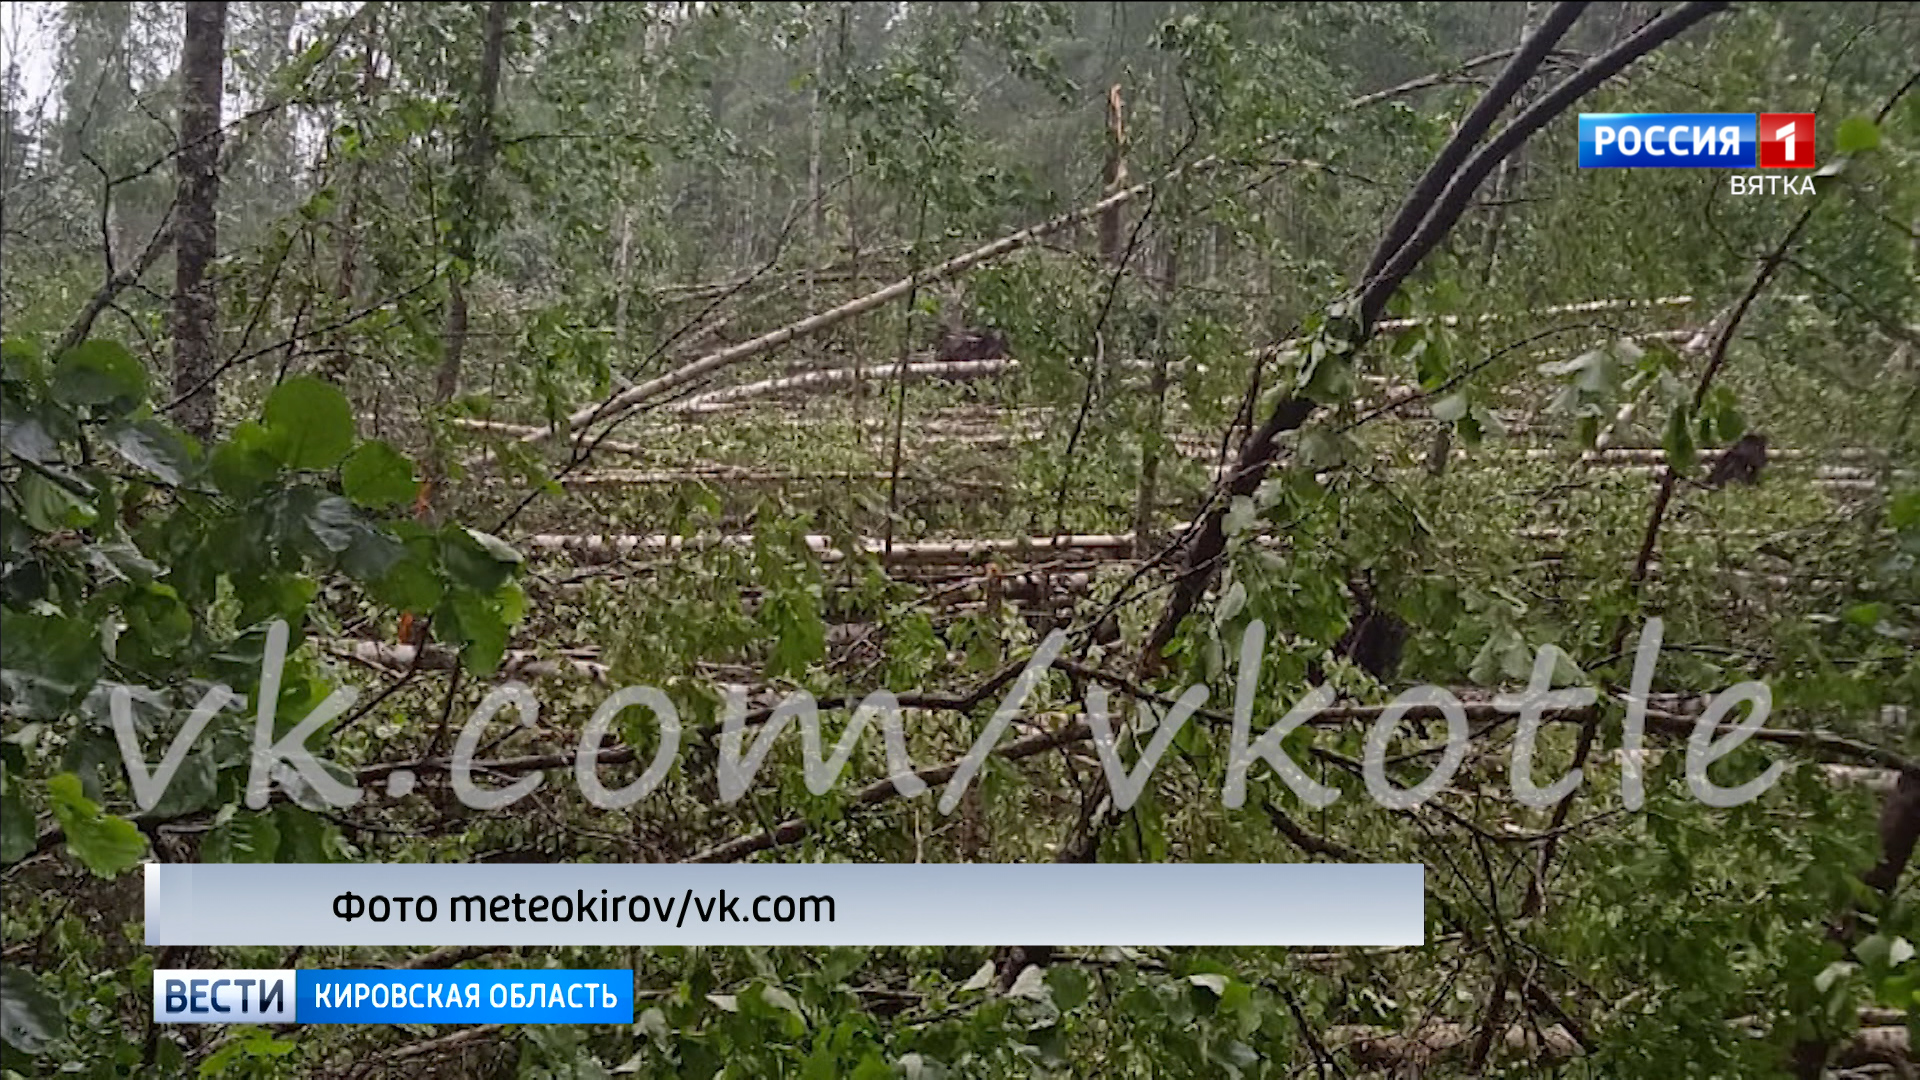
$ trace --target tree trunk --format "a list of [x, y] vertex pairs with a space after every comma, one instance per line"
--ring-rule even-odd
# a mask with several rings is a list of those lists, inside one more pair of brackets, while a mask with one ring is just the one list
[[[628, 329], [632, 270], [632, 207], [623, 200], [620, 210], [613, 275], [615, 288], [613, 319], [613, 351], [617, 363], [623, 363], [627, 357]], [[625, 382], [617, 370], [614, 376], [617, 382]], [[625, 178], [623, 169], [622, 186], [624, 196]]]
[[812, 28], [814, 41], [813, 81], [809, 97], [808, 187], [810, 230], [806, 283], [809, 307], [815, 309], [820, 306], [815, 269], [827, 257], [827, 225], [822, 180], [823, 105], [822, 86], [826, 76], [826, 38], [823, 28], [817, 26]]
[[[450, 244], [452, 264], [442, 340], [443, 354], [434, 384], [434, 411], [439, 411], [457, 394], [468, 333], [468, 308], [464, 283], [471, 277], [478, 246], [483, 191], [493, 152], [492, 124], [503, 59], [508, 4], [503, 0], [492, 0], [487, 7], [483, 34], [482, 57], [475, 90], [464, 124], [449, 211], [454, 215]], [[447, 471], [445, 451], [437, 434], [430, 430], [428, 448], [423, 460], [423, 476], [414, 508], [416, 518], [430, 523], [438, 519], [443, 484]], [[397, 627], [400, 644], [415, 644], [416, 629], [413, 612], [404, 612]]]
[[[1127, 180], [1126, 156], [1128, 147], [1121, 85], [1116, 83], [1110, 87], [1108, 94], [1108, 155], [1105, 162], [1103, 196], [1110, 196], [1125, 188]], [[1100, 215], [1098, 226], [1098, 242], [1101, 261], [1114, 265], [1121, 261], [1125, 215], [1124, 207], [1116, 202]]]
[[1150, 558], [1155, 543], [1153, 523], [1158, 496], [1158, 474], [1166, 440], [1165, 411], [1173, 349], [1166, 324], [1170, 317], [1178, 267], [1178, 235], [1168, 235], [1154, 320], [1154, 366], [1148, 393], [1150, 414], [1143, 444], [1141, 471], [1138, 481], [1133, 525], [1136, 541], [1136, 558]]
[[[1491, 201], [1485, 225], [1479, 261], [1482, 285], [1491, 285], [1496, 269], [1500, 240], [1506, 217], [1506, 204], [1518, 186], [1519, 172], [1524, 162], [1527, 148], [1523, 146], [1500, 162], [1492, 182]], [[1521, 28], [1519, 44], [1523, 45], [1532, 34], [1542, 13], [1540, 5], [1530, 1], [1526, 6]], [[1532, 99], [1537, 88], [1537, 78], [1528, 83], [1515, 98], [1514, 108], [1523, 107]]]
[[[464, 127], [450, 208], [454, 218], [449, 248], [453, 260], [442, 340], [443, 358], [435, 379], [434, 402], [441, 407], [457, 395], [468, 334], [468, 308], [465, 283], [470, 279], [478, 247], [482, 198], [493, 153], [493, 115], [502, 68], [508, 6], [505, 0], [493, 0], [487, 5], [481, 63], [475, 88], [476, 98], [470, 105]], [[422, 501], [430, 517], [437, 500], [437, 489], [445, 471], [441, 453], [437, 449], [428, 456], [429, 469]]]
[[179, 122], [176, 264], [173, 322], [173, 389], [178, 402], [176, 416], [182, 428], [204, 441], [213, 435], [216, 396], [214, 351], [218, 325], [216, 286], [208, 272], [217, 254], [217, 216], [226, 3], [197, 0], [186, 4], [181, 66], [182, 82]]
[[[333, 295], [343, 312], [351, 309], [356, 295], [359, 252], [358, 234], [365, 179], [365, 149], [363, 145], [348, 164], [342, 184], [347, 194], [339, 222], [338, 267]], [[376, 9], [368, 14], [362, 38], [362, 63], [357, 92], [356, 123], [362, 123], [370, 115], [379, 86], [378, 63], [380, 12]], [[344, 382], [351, 367], [351, 353], [347, 350], [344, 332], [335, 336], [334, 351], [322, 366], [322, 374], [332, 382]]]

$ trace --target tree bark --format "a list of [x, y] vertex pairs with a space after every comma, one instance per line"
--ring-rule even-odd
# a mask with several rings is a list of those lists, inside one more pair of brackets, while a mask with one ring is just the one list
[[[1108, 118], [1108, 152], [1105, 164], [1103, 195], [1110, 196], [1125, 188], [1127, 179], [1126, 155], [1128, 147], [1121, 85], [1117, 83], [1110, 87], [1107, 98]], [[1101, 261], [1108, 264], [1118, 264], [1123, 258], [1125, 211], [1123, 204], [1114, 203], [1101, 214], [1098, 225], [1098, 243]]]
[[[339, 221], [338, 266], [333, 296], [343, 309], [350, 309], [356, 293], [359, 255], [359, 231], [363, 193], [365, 188], [365, 150], [362, 146], [348, 164], [342, 184], [347, 194]], [[358, 83], [356, 121], [362, 123], [370, 114], [379, 86], [379, 13], [377, 9], [370, 13], [363, 31], [362, 64]], [[351, 367], [351, 357], [342, 334], [336, 337], [334, 352], [322, 366], [323, 376], [336, 383], [344, 382]]]
[[1173, 344], [1169, 339], [1167, 323], [1172, 315], [1172, 302], [1178, 269], [1178, 232], [1166, 238], [1158, 298], [1155, 304], [1152, 348], [1154, 352], [1153, 369], [1148, 390], [1149, 416], [1143, 440], [1141, 469], [1137, 484], [1133, 526], [1136, 539], [1136, 558], [1145, 559], [1151, 556], [1154, 543], [1154, 523], [1160, 464], [1167, 439], [1165, 409], [1170, 380]]
[[[481, 204], [493, 152], [493, 118], [503, 60], [508, 4], [505, 0], [493, 0], [487, 5], [480, 67], [475, 88], [476, 98], [471, 104], [465, 121], [450, 212], [455, 216], [449, 243], [453, 260], [442, 340], [443, 352], [434, 387], [434, 405], [443, 406], [457, 395], [468, 334], [469, 314], [465, 287], [472, 274], [480, 233]], [[428, 473], [422, 493], [422, 507], [431, 517], [438, 498], [437, 490], [445, 474], [443, 455], [436, 450], [428, 455]]]
[[[454, 215], [450, 243], [452, 262], [442, 341], [442, 360], [435, 377], [433, 405], [437, 413], [457, 394], [468, 335], [469, 314], [464, 285], [471, 275], [478, 248], [483, 193], [493, 151], [493, 115], [503, 60], [508, 3], [504, 0], [491, 0], [485, 14], [481, 63], [475, 88], [476, 97], [466, 114], [449, 211]], [[414, 507], [415, 518], [431, 523], [437, 520], [448, 463], [439, 436], [430, 430], [428, 448], [423, 458], [423, 475]], [[413, 644], [417, 629], [413, 612], [403, 612], [397, 629], [400, 645]]]
[[436, 399], [443, 404], [456, 394], [467, 335], [467, 306], [463, 284], [470, 277], [479, 239], [478, 215], [493, 151], [492, 127], [503, 56], [508, 3], [503, 0], [492, 0], [487, 7], [482, 57], [476, 89], [478, 97], [467, 115], [452, 207], [456, 218], [451, 234], [451, 253], [455, 262], [443, 336], [444, 355], [436, 379]]
[[815, 268], [826, 256], [827, 226], [822, 179], [823, 110], [822, 85], [826, 77], [826, 37], [823, 28], [817, 25], [810, 28], [814, 43], [812, 87], [809, 96], [808, 190], [810, 229], [806, 288], [809, 307], [818, 309], [819, 299]]
[[179, 109], [179, 135], [175, 281], [173, 323], [173, 382], [177, 418], [182, 428], [204, 441], [213, 435], [216, 397], [214, 349], [218, 328], [217, 294], [209, 270], [217, 254], [217, 219], [226, 3], [197, 0], [185, 4], [185, 26], [181, 59], [182, 93]]

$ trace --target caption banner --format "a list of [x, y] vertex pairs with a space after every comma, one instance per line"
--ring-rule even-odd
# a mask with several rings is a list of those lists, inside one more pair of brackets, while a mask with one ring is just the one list
[[552, 946], [627, 945], [990, 946], [1028, 939], [1063, 946], [1418, 946], [1424, 944], [1424, 869], [1416, 864], [785, 864], [772, 865], [154, 864], [146, 866], [145, 943], [151, 946]]

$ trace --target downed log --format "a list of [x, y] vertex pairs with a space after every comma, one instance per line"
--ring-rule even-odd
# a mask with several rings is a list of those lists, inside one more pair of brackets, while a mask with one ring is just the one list
[[1909, 1029], [1904, 1026], [1878, 1026], [1862, 1028], [1838, 1048], [1834, 1061], [1838, 1067], [1851, 1069], [1869, 1065], [1886, 1065], [1909, 1071], [1893, 1075], [1910, 1075], [1914, 1060], [1912, 1056]]
[[[1767, 458], [1768, 466], [1787, 461], [1841, 462], [1870, 462], [1885, 459], [1885, 452], [1863, 447], [1847, 447], [1828, 450], [1815, 450], [1794, 448], [1768, 449]], [[1577, 457], [1580, 462], [1601, 465], [1664, 464], [1667, 454], [1662, 447], [1613, 447], [1585, 451]], [[1547, 448], [1500, 449], [1490, 456], [1515, 456], [1530, 460], [1573, 460], [1572, 455], [1560, 450]], [[1725, 448], [1701, 449], [1697, 455], [1700, 464], [1709, 464], [1719, 459], [1725, 452]], [[1456, 450], [1455, 457], [1460, 458], [1474, 456], [1464, 450]]]
[[[321, 641], [321, 647], [331, 655], [388, 670], [406, 670], [416, 666], [432, 670], [452, 670], [459, 662], [458, 650], [444, 645], [428, 644], [423, 656], [417, 646], [363, 640], [336, 640]], [[566, 677], [584, 677], [603, 684], [609, 681], [608, 666], [591, 657], [597, 656], [597, 650], [572, 650], [574, 654], [552, 657], [525, 650], [511, 650], [506, 655], [498, 674], [506, 678], [539, 679]]]
[[[1467, 317], [1448, 315], [1381, 320], [1374, 325], [1381, 333], [1432, 324], [1453, 327], [1463, 325], [1483, 325], [1496, 322], [1557, 315], [1688, 307], [1696, 302], [1691, 294], [1643, 299], [1628, 298], [1595, 300], [1551, 306], [1530, 311], [1507, 314], [1493, 313]], [[1782, 299], [1808, 299], [1804, 297]]]
[[[1365, 1069], [1424, 1069], [1466, 1052], [1475, 1034], [1469, 1024], [1437, 1020], [1405, 1034], [1359, 1025], [1340, 1025], [1329, 1029], [1324, 1036], [1331, 1049], [1345, 1049]], [[1527, 1024], [1509, 1025], [1500, 1041], [1510, 1054], [1521, 1055], [1536, 1063], [1563, 1062], [1579, 1054], [1579, 1044], [1563, 1026], [1555, 1025], [1537, 1032]]]
[[697, 414], [726, 411], [752, 400], [775, 397], [795, 391], [820, 389], [852, 384], [864, 378], [903, 379], [907, 381], [967, 381], [996, 375], [1017, 369], [1019, 361], [1009, 358], [970, 361], [950, 361], [930, 360], [899, 365], [830, 368], [748, 383], [703, 393], [665, 407], [662, 411], [679, 414]]
[[[721, 468], [670, 470], [611, 469], [565, 476], [559, 480], [566, 488], [614, 488], [634, 486], [667, 486], [692, 483], [728, 485], [807, 483], [886, 482], [896, 478], [890, 472], [878, 470], [815, 472]], [[897, 478], [903, 484], [923, 484], [981, 490], [1001, 490], [1009, 486], [1003, 481], [977, 480], [954, 476], [924, 476], [904, 473]]]
[[[859, 540], [859, 551], [884, 558], [887, 563], [927, 565], [968, 565], [988, 562], [1000, 556], [1075, 556], [1090, 561], [1124, 560], [1133, 557], [1133, 533], [1102, 535], [1074, 535], [908, 542], [894, 542], [890, 551], [880, 538], [864, 537]], [[714, 546], [751, 546], [754, 534], [688, 537], [672, 535], [541, 534], [526, 538], [522, 543], [535, 551], [568, 555], [581, 562], [606, 562], [637, 555], [659, 555]], [[806, 546], [826, 563], [845, 558], [832, 537], [820, 533], [805, 536]]]

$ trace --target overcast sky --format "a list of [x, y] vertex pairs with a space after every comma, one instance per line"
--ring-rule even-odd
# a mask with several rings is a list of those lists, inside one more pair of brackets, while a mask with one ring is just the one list
[[53, 75], [54, 35], [59, 4], [50, 2], [9, 2], [0, 5], [0, 69], [16, 67], [25, 101], [20, 104], [29, 110], [51, 89]]

